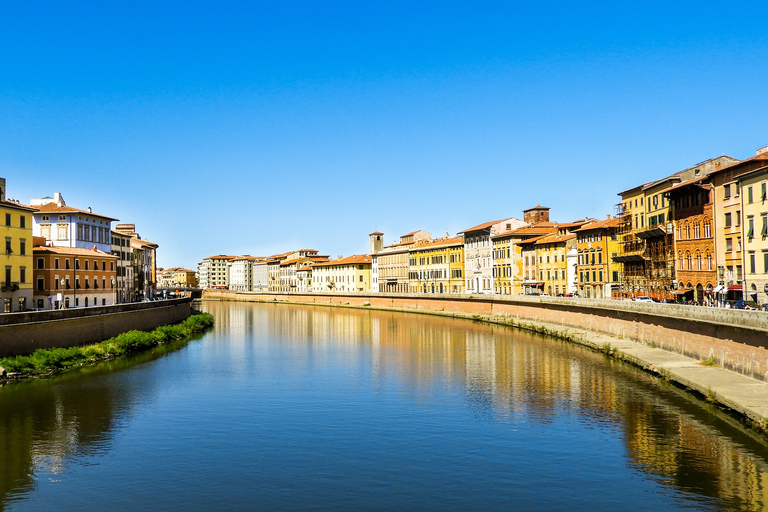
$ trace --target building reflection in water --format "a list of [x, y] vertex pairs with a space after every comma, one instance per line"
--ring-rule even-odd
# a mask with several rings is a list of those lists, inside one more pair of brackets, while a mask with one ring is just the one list
[[[367, 310], [270, 304], [205, 303], [203, 307], [216, 315], [216, 329], [203, 337], [203, 347], [194, 356], [217, 361], [228, 360], [235, 371], [251, 372], [266, 359], [263, 355], [277, 344], [291, 355], [289, 371], [301, 371], [302, 365], [324, 365], [327, 358], [344, 358], [350, 368], [369, 368], [373, 387], [384, 393], [394, 381], [417, 401], [428, 401], [446, 391], [463, 395], [467, 407], [483, 421], [548, 425], [565, 414], [585, 422], [607, 424], [621, 437], [633, 466], [673, 488], [715, 498], [726, 508], [760, 510], [768, 509], [766, 447], [764, 439], [739, 427], [736, 422], [669, 385], [635, 369], [577, 346], [504, 327], [442, 317]], [[0, 482], [0, 509], [32, 488], [36, 471], [44, 470], [55, 475], [73, 454], [109, 453], [112, 438], [131, 409], [152, 398], [165, 375], [118, 370], [135, 366], [141, 359], [114, 363], [50, 380], [4, 386], [0, 391], [0, 454], [3, 459]]]

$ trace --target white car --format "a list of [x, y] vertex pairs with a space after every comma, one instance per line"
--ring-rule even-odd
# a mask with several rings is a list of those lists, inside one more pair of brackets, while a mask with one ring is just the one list
[[653, 299], [647, 296], [638, 296], [633, 299], [637, 302], [646, 302], [650, 303], [654, 302]]

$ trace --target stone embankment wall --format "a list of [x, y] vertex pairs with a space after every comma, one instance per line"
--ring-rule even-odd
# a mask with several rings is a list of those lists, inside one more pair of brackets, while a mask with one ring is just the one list
[[712, 358], [721, 366], [763, 381], [768, 379], [768, 314], [761, 312], [667, 304], [641, 303], [629, 301], [519, 296], [502, 298], [494, 296], [399, 294], [373, 294], [367, 295], [332, 293], [314, 294], [289, 293], [285, 294], [205, 290], [203, 299], [343, 305], [399, 310], [406, 310], [466, 317], [480, 316], [489, 320], [512, 324], [530, 324], [543, 323], [583, 329], [640, 342], [701, 360]]
[[13, 313], [0, 315], [0, 357], [29, 354], [40, 348], [62, 348], [99, 342], [130, 330], [152, 330], [162, 325], [173, 324], [184, 320], [190, 316], [192, 300], [187, 298], [96, 307], [25, 313]]

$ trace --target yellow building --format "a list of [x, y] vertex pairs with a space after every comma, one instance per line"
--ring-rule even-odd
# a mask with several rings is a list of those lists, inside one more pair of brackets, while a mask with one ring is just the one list
[[619, 277], [620, 265], [612, 260], [619, 250], [618, 231], [620, 219], [616, 218], [611, 218], [604, 220], [591, 222], [576, 230], [578, 258], [577, 262], [578, 284], [578, 292], [582, 297], [591, 298], [611, 298], [613, 290], [618, 289], [620, 282]]
[[410, 291], [414, 293], [443, 293], [460, 294], [464, 293], [464, 236], [456, 236], [439, 239], [419, 241], [410, 249], [409, 284]]
[[6, 199], [5, 179], [0, 177], [0, 236], [4, 241], [4, 249], [0, 258], [0, 265], [2, 269], [2, 280], [0, 286], [0, 305], [2, 313], [18, 312], [32, 307], [33, 291], [32, 277], [33, 265], [32, 214], [34, 209]]
[[572, 270], [570, 263], [575, 263], [576, 234], [560, 231], [541, 237], [533, 244], [536, 250], [536, 255], [539, 281], [543, 283], [543, 293], [550, 295], [563, 295], [575, 292], [575, 264]]

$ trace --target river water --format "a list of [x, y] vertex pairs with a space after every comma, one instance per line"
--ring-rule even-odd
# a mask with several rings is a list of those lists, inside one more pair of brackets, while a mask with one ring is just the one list
[[767, 510], [768, 447], [765, 440], [707, 404], [701, 403], [664, 381], [580, 347], [505, 327], [433, 316], [322, 307], [211, 302], [201, 306], [216, 316], [216, 327], [191, 342], [63, 374], [55, 378], [8, 385], [0, 389], [0, 507], [7, 510], [375, 510]]

